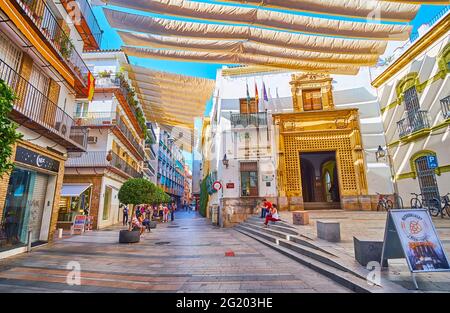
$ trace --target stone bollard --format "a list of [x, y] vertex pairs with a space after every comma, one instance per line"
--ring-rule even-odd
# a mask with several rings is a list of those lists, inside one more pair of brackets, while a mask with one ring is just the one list
[[317, 221], [317, 234], [318, 238], [326, 240], [330, 242], [339, 242], [340, 240], [340, 223], [335, 221]]
[[307, 211], [293, 211], [292, 214], [293, 220], [293, 224], [296, 225], [309, 225], [309, 212]]
[[61, 239], [63, 235], [63, 230], [64, 229], [60, 228], [58, 230], [58, 238]]

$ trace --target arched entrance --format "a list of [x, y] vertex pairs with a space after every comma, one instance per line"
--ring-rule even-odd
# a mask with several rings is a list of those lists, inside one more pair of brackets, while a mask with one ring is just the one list
[[332, 151], [326, 151], [324, 152], [312, 152], [300, 153], [301, 177], [303, 202], [305, 209], [335, 209], [340, 208], [340, 200], [339, 181], [336, 158], [336, 152]]

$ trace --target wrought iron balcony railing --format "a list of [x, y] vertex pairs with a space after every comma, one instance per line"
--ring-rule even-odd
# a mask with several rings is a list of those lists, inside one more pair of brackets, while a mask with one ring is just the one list
[[247, 114], [235, 113], [231, 113], [230, 118], [231, 123], [232, 127], [247, 127], [251, 125], [252, 125], [256, 127], [263, 126], [267, 126], [267, 113], [265, 112], [261, 112], [257, 113], [251, 113]]
[[101, 126], [108, 126], [115, 125], [116, 121], [116, 117], [117, 113], [115, 112], [90, 112], [86, 113], [80, 112], [74, 112], [74, 119], [76, 124], [82, 126], [90, 127]]
[[450, 96], [448, 96], [443, 99], [440, 100], [442, 112], [444, 119], [449, 119], [450, 117]]
[[135, 149], [141, 157], [145, 157], [145, 152], [142, 146], [138, 142], [135, 138], [133, 134], [122, 120], [121, 115], [117, 112], [91, 112], [87, 113], [74, 113], [75, 124], [80, 126], [93, 127], [112, 126], [116, 126], [125, 137]]
[[420, 110], [413, 113], [406, 114], [408, 116], [397, 122], [399, 132], [399, 137], [401, 138], [409, 135], [417, 131], [431, 127], [430, 126], [428, 116], [428, 112], [424, 110]]
[[83, 82], [84, 86], [88, 86], [88, 76], [89, 70], [79, 53], [76, 50], [70, 38], [66, 33], [61, 26], [61, 22], [57, 19], [45, 0], [15, 0], [22, 9], [40, 31], [50, 44], [58, 53], [62, 59], [66, 62], [71, 71]]
[[39, 90], [25, 79], [2, 60], [0, 58], [0, 79], [2, 80], [13, 89], [16, 97], [11, 118], [19, 123], [24, 125], [33, 130], [57, 142], [68, 149], [68, 151], [75, 152], [86, 151], [87, 145], [87, 132], [86, 128], [77, 126], [70, 115], [69, 115]]
[[130, 131], [126, 125], [118, 115], [116, 122], [117, 126], [136, 150], [141, 157], [144, 158], [145, 156], [145, 152], [143, 148], [138, 142], [135, 138], [131, 131]]
[[111, 76], [94, 75], [95, 79], [95, 88], [98, 89], [121, 88], [121, 81], [119, 77], [113, 74], [109, 75]]
[[103, 33], [95, 16], [90, 5], [87, 0], [76, 0], [77, 3], [79, 7], [80, 11], [86, 22], [98, 46], [100, 47]]
[[[79, 157], [75, 158], [69, 158], [64, 165], [68, 168], [82, 168], [105, 167], [113, 167], [120, 170], [131, 177], [136, 178], [142, 177], [142, 173], [139, 172], [130, 165], [116, 154], [112, 152], [102, 151], [92, 151], [84, 153]], [[107, 160], [110, 156], [110, 161]]]

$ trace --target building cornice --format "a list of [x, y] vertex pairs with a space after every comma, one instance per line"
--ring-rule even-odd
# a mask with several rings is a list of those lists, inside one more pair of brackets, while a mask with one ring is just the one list
[[376, 88], [380, 87], [384, 83], [395, 75], [399, 71], [402, 69], [409, 63], [413, 60], [421, 53], [427, 49], [432, 43], [436, 41], [446, 33], [450, 30], [450, 14], [448, 14], [434, 26], [423, 36], [419, 39], [406, 51], [391, 65], [383, 72], [372, 82], [372, 86]]

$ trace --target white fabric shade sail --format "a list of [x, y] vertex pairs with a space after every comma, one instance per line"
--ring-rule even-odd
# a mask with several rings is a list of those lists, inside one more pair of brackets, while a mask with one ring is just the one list
[[[343, 16], [361, 18], [374, 17], [375, 14], [384, 20], [409, 22], [414, 19], [420, 7], [417, 3], [429, 3], [426, 1], [394, 1], [362, 0], [220, 0], [223, 2], [242, 4], [250, 4], [256, 6], [271, 8], [290, 10], [339, 16]], [[130, 2], [135, 0], [129, 0]]]
[[294, 70], [321, 72], [330, 72], [338, 74], [343, 74], [354, 75], [358, 73], [359, 67], [350, 65], [332, 64], [303, 61], [290, 60], [285, 58], [269, 57], [255, 55], [235, 53], [219, 53], [201, 52], [177, 50], [166, 50], [147, 48], [139, 48], [126, 46], [122, 48], [127, 55], [136, 57], [157, 59], [200, 62], [226, 64], [239, 64], [262, 65], [277, 68], [282, 68]]
[[[213, 92], [215, 82], [212, 80], [152, 70], [147, 68], [126, 64], [122, 64], [123, 68], [127, 71], [129, 76], [136, 91], [136, 95], [140, 102], [147, 119], [151, 121], [155, 121], [161, 124], [176, 126], [182, 126], [189, 129], [194, 127], [194, 118], [203, 116], [206, 103], [211, 97]], [[184, 149], [189, 148], [185, 145]]]
[[320, 52], [335, 53], [362, 54], [373, 54], [378, 55], [384, 53], [387, 45], [387, 41], [367, 40], [359, 40], [320, 36], [315, 36], [258, 28], [247, 26], [236, 26], [220, 24], [209, 24], [166, 19], [139, 15], [107, 9], [103, 9], [109, 23], [114, 28], [138, 32], [172, 36], [208, 39], [223, 39], [243, 40], [280, 47]]
[[348, 37], [351, 38], [365, 38], [387, 40], [406, 40], [410, 34], [412, 26], [401, 24], [387, 24], [359, 22], [306, 16], [295, 14], [249, 7], [241, 7], [192, 1], [178, 0], [102, 0], [109, 4], [166, 15], [201, 20], [228, 23], [244, 24], [262, 27], [313, 34]]
[[278, 57], [301, 61], [312, 61], [321, 63], [338, 64], [375, 65], [378, 59], [377, 55], [369, 54], [361, 54], [357, 55], [351, 54], [342, 54], [310, 51], [265, 45], [246, 41], [236, 40], [214, 40], [164, 36], [150, 34], [132, 33], [117, 31], [125, 45], [158, 48], [168, 48], [176, 49], [181, 47], [186, 51], [234, 53]]

